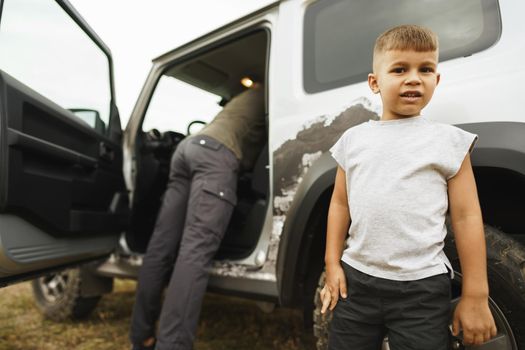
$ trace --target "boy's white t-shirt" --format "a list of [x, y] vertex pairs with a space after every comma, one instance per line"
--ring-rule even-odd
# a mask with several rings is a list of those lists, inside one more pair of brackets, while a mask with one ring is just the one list
[[346, 171], [346, 186], [351, 219], [347, 249], [343, 253], [342, 260], [356, 269], [373, 276], [399, 281], [420, 279], [447, 272], [450, 263], [443, 251], [446, 233], [445, 218], [448, 208], [447, 180], [455, 176], [468, 152], [473, 148], [478, 136], [451, 125], [433, 122], [420, 116], [397, 120], [379, 121], [373, 120], [348, 129], [330, 150], [335, 160]]

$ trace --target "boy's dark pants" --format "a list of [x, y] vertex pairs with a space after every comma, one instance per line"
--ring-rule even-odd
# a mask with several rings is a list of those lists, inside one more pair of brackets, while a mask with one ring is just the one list
[[340, 298], [333, 312], [333, 318], [330, 326], [329, 349], [334, 350], [340, 349], [351, 350], [380, 350], [384, 336], [388, 336], [390, 350], [448, 350], [449, 334], [448, 328], [450, 313], [450, 279], [448, 274], [442, 274], [419, 280], [411, 281], [395, 281], [371, 276], [361, 272], [342, 262], [347, 282], [348, 294], [346, 299]]

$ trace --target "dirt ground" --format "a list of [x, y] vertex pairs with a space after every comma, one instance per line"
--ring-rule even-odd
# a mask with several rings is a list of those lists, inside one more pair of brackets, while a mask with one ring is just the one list
[[[33, 302], [30, 283], [23, 283], [0, 289], [0, 350], [47, 350], [68, 349], [89, 350], [119, 350], [130, 349], [127, 336], [136, 285], [134, 281], [116, 280], [114, 292], [103, 297], [93, 314], [84, 320], [58, 323], [43, 319]], [[205, 299], [195, 345], [195, 350], [223, 350], [248, 349], [252, 350], [267, 349], [314, 349], [313, 337], [303, 331], [301, 311], [277, 308], [272, 313], [263, 313], [253, 302], [242, 299], [222, 296], [208, 293]]]

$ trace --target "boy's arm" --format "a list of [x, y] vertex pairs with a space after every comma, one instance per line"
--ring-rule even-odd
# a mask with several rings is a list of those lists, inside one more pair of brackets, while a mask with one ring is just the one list
[[344, 243], [350, 223], [350, 215], [347, 197], [346, 184], [346, 175], [344, 170], [338, 166], [333, 193], [331, 199], [328, 215], [326, 249], [325, 257], [326, 273], [326, 282], [320, 296], [323, 304], [321, 312], [324, 313], [329, 306], [331, 311], [335, 307], [340, 293], [343, 298], [346, 298], [346, 282], [343, 270], [340, 261], [344, 247]]
[[460, 169], [456, 175], [448, 181], [449, 210], [462, 272], [462, 292], [461, 299], [454, 314], [453, 323], [453, 332], [456, 336], [462, 328], [465, 344], [481, 344], [497, 334], [494, 320], [488, 306], [488, 290], [486, 256], [486, 250], [482, 218], [475, 181], [469, 155], [467, 155], [462, 164]]

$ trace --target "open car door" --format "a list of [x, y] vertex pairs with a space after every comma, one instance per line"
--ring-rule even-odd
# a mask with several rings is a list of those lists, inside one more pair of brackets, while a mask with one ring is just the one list
[[54, 269], [102, 257], [109, 254], [116, 246], [119, 235], [125, 227], [129, 213], [127, 197], [122, 171], [121, 127], [114, 97], [111, 56], [109, 50], [66, 0], [0, 0], [0, 284], [2, 285]]

